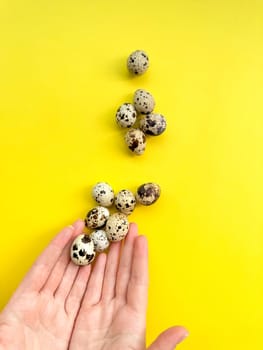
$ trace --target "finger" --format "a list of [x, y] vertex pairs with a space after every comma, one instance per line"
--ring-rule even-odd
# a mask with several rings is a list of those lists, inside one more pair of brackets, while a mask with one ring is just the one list
[[63, 277], [70, 262], [69, 250], [70, 248], [71, 242], [69, 242], [65, 247], [62, 252], [54, 267], [49, 276], [41, 291], [47, 292], [53, 295], [61, 282]]
[[55, 292], [55, 297], [63, 302], [64, 302], [69, 293], [71, 289], [75, 279], [79, 270], [79, 266], [76, 265], [70, 262], [69, 262], [66, 268], [65, 272], [62, 277], [61, 283], [58, 286]]
[[74, 224], [63, 229], [51, 242], [41, 255], [37, 259], [32, 267], [23, 280], [20, 286], [17, 291], [25, 290], [29, 290], [37, 292], [42, 288], [55, 265], [62, 252], [64, 248], [73, 236], [75, 232], [80, 230], [80, 227], [83, 227], [84, 225], [83, 221], [79, 220], [74, 223]]
[[169, 350], [174, 350], [174, 348], [188, 336], [188, 332], [185, 328], [180, 326], [176, 326], [168, 329], [159, 335], [156, 340], [152, 343], [148, 350], [158, 350], [162, 349]]
[[148, 294], [148, 246], [147, 242], [146, 237], [140, 236], [135, 239], [130, 278], [128, 286], [127, 297], [127, 303], [137, 312], [145, 314], [147, 306]]
[[116, 287], [116, 297], [120, 299], [126, 299], [128, 283], [130, 278], [132, 260], [133, 252], [134, 241], [138, 234], [137, 224], [131, 223], [129, 229], [129, 231], [126, 237], [121, 255], [120, 262], [117, 274]]
[[71, 316], [75, 317], [79, 309], [86, 289], [90, 274], [91, 269], [91, 265], [87, 265], [80, 268], [71, 290], [66, 300], [65, 305], [65, 309], [68, 315], [73, 315]]
[[107, 302], [114, 298], [115, 294], [116, 277], [118, 268], [120, 252], [121, 244], [121, 242], [117, 242], [111, 244], [107, 257], [104, 280], [103, 285], [102, 296], [102, 300], [106, 301]]
[[47, 279], [46, 282], [41, 290], [44, 292], [48, 292], [49, 293], [54, 294], [61, 282], [64, 274], [68, 265], [70, 261], [70, 247], [72, 243], [72, 239], [82, 232], [84, 223], [82, 222], [77, 222], [73, 229], [75, 229], [70, 239], [65, 246], [56, 262]]
[[82, 304], [84, 309], [88, 309], [91, 306], [95, 305], [100, 302], [101, 296], [103, 283], [105, 267], [106, 263], [106, 255], [105, 253], [101, 253], [97, 258], [91, 272], [90, 279], [89, 279], [86, 291]]

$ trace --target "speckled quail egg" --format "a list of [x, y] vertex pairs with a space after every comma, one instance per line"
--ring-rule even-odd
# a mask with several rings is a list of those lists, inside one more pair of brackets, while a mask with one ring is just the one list
[[115, 213], [111, 215], [107, 221], [105, 230], [108, 238], [111, 241], [119, 241], [123, 239], [127, 235], [129, 228], [129, 223], [126, 215], [122, 213]]
[[154, 108], [155, 104], [155, 101], [152, 95], [147, 91], [143, 89], [139, 89], [135, 91], [133, 99], [134, 106], [138, 113], [147, 114], [152, 112]]
[[103, 227], [106, 223], [106, 222], [110, 215], [109, 210], [106, 208], [101, 206], [97, 206], [89, 211], [85, 219], [85, 225], [90, 228], [98, 228]]
[[144, 153], [146, 146], [146, 138], [144, 133], [139, 129], [132, 128], [126, 133], [125, 137], [125, 141], [128, 147], [131, 151], [137, 155], [141, 155]]
[[101, 252], [107, 249], [108, 248], [110, 243], [104, 230], [95, 230], [90, 234], [90, 238], [91, 238], [94, 244], [95, 250], [97, 252]]
[[131, 191], [127, 190], [120, 190], [122, 191], [118, 192], [115, 198], [115, 205], [117, 209], [126, 215], [130, 215], [133, 211], [135, 209], [136, 201], [134, 194]]
[[130, 72], [136, 75], [140, 75], [144, 73], [148, 69], [149, 65], [149, 59], [147, 54], [142, 50], [136, 50], [130, 54], [127, 60], [127, 67]]
[[112, 188], [108, 183], [104, 182], [98, 182], [92, 189], [92, 196], [98, 204], [99, 204], [105, 207], [108, 207], [112, 205], [114, 201], [114, 192]]
[[166, 127], [166, 121], [164, 117], [160, 114], [155, 113], [151, 113], [142, 117], [139, 124], [141, 130], [146, 134], [157, 136], [161, 134], [165, 131]]
[[77, 265], [87, 265], [91, 263], [94, 259], [96, 254], [94, 244], [91, 238], [87, 235], [83, 233], [83, 234], [78, 235], [73, 242], [71, 246], [70, 255], [72, 261]]
[[136, 200], [143, 205], [145, 205], [147, 206], [152, 204], [157, 201], [157, 200], [160, 196], [160, 187], [158, 184], [154, 183], [144, 183], [146, 184], [142, 184], [137, 190], [136, 195]]
[[118, 109], [116, 113], [116, 121], [118, 125], [124, 128], [129, 128], [134, 125], [135, 121], [136, 123], [137, 113], [135, 107], [130, 103], [123, 103]]

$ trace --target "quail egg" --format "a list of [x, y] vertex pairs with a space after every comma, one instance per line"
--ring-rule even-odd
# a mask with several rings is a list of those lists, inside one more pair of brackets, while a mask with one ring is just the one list
[[157, 136], [161, 134], [165, 131], [166, 127], [166, 121], [164, 117], [160, 114], [155, 113], [151, 113], [142, 117], [139, 124], [140, 124], [140, 129], [146, 134]]
[[101, 252], [107, 249], [108, 248], [110, 243], [104, 230], [95, 230], [90, 234], [90, 238], [91, 238], [94, 244], [95, 250], [97, 252]]
[[152, 95], [147, 91], [143, 89], [139, 89], [135, 91], [133, 99], [134, 106], [138, 113], [147, 114], [152, 112], [154, 108], [155, 104], [155, 101]]
[[105, 230], [108, 238], [111, 241], [119, 241], [123, 239], [127, 235], [129, 228], [129, 223], [127, 218], [125, 214], [121, 213], [115, 213], [111, 215], [107, 221]]
[[127, 67], [130, 72], [136, 75], [140, 75], [142, 74], [148, 69], [149, 65], [149, 60], [148, 56], [144, 51], [140, 50], [136, 50], [130, 54], [127, 60]]
[[144, 183], [146, 184], [142, 184], [137, 190], [136, 196], [136, 200], [143, 205], [145, 205], [147, 206], [152, 204], [157, 201], [157, 200], [160, 196], [160, 187], [158, 184], [154, 183]]
[[94, 244], [91, 238], [87, 235], [83, 233], [83, 234], [78, 235], [73, 242], [71, 246], [70, 255], [72, 261], [77, 265], [87, 265], [91, 263], [94, 259], [96, 254]]
[[134, 125], [135, 121], [136, 123], [137, 113], [135, 107], [130, 103], [123, 103], [118, 109], [116, 113], [116, 121], [118, 125], [124, 128], [129, 128]]
[[132, 128], [126, 133], [125, 137], [125, 141], [128, 147], [131, 151], [137, 155], [141, 155], [144, 153], [146, 146], [146, 138], [144, 133], [139, 129]]
[[89, 211], [85, 219], [85, 225], [90, 228], [96, 228], [103, 227], [106, 223], [106, 222], [110, 215], [109, 210], [106, 208], [101, 206], [97, 206]]
[[135, 209], [136, 201], [134, 194], [131, 191], [127, 190], [120, 190], [122, 191], [118, 192], [115, 198], [115, 205], [117, 209], [126, 215], [130, 215], [133, 211]]
[[108, 207], [112, 205], [114, 201], [114, 192], [112, 188], [108, 183], [104, 182], [99, 182], [93, 187], [92, 192], [92, 196], [98, 204], [99, 204], [105, 207]]

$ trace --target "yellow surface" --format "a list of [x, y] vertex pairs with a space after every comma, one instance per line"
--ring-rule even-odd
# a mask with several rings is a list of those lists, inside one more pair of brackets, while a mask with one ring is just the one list
[[[0, 117], [1, 176], [0, 307], [4, 305], [35, 258], [60, 228], [85, 215], [94, 204], [90, 195], [91, 186], [98, 181], [108, 181], [117, 190], [124, 188], [134, 189], [143, 182], [156, 181], [162, 186], [162, 197], [153, 207], [138, 207], [131, 217], [149, 239], [150, 253], [150, 291], [148, 321], [148, 342], [152, 341], [159, 331], [173, 324], [184, 324], [192, 334], [179, 348], [208, 350], [263, 349], [263, 312], [263, 182], [263, 2], [258, 0], [116, 1], [1, 0], [0, 5]], [[164, 114], [169, 122], [167, 132], [158, 138], [149, 138], [145, 155], [136, 158], [127, 151], [123, 141], [124, 132], [115, 125], [115, 111], [121, 103], [132, 100], [133, 92], [138, 88], [148, 89], [156, 98], [156, 111]], [[138, 48], [148, 51], [152, 65], [145, 76], [131, 78], [126, 71], [126, 59], [130, 52]]]

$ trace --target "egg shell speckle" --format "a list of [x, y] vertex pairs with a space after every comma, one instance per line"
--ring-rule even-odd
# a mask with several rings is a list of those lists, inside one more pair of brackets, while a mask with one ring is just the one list
[[134, 195], [131, 191], [127, 190], [122, 190], [118, 192], [115, 199], [115, 205], [117, 209], [126, 215], [130, 215], [133, 211], [135, 208], [136, 204], [136, 200]]
[[161, 193], [160, 187], [158, 184], [154, 183], [145, 183], [138, 187], [136, 194], [136, 200], [143, 205], [145, 205], [147, 206], [152, 204], [156, 202], [160, 196], [160, 191]]
[[126, 215], [122, 213], [115, 213], [111, 215], [107, 221], [105, 230], [108, 238], [111, 241], [119, 241], [123, 239], [124, 239], [128, 232], [129, 228], [129, 223]]
[[136, 50], [130, 54], [127, 60], [127, 67], [129, 71], [133, 74], [138, 75], [140, 75], [146, 72], [149, 67], [149, 58], [145, 51], [141, 50]]
[[125, 137], [125, 141], [128, 147], [131, 151], [137, 155], [141, 155], [145, 152], [146, 144], [146, 139], [145, 135], [140, 129], [136, 129], [132, 128], [126, 133]]
[[114, 200], [114, 192], [112, 188], [108, 183], [104, 182], [98, 182], [92, 189], [92, 196], [96, 202], [102, 206], [107, 207], [111, 206], [113, 204]]
[[73, 263], [77, 265], [87, 265], [91, 263], [94, 259], [96, 254], [94, 244], [90, 237], [87, 235], [83, 233], [83, 234], [78, 235], [74, 240], [71, 246], [70, 252], [70, 256]]
[[107, 249], [108, 248], [110, 243], [104, 230], [94, 230], [90, 235], [90, 237], [92, 240], [93, 241], [96, 252], [101, 252]]
[[116, 113], [116, 121], [118, 125], [124, 128], [129, 128], [133, 126], [136, 121], [137, 117], [137, 113], [135, 107], [130, 103], [123, 103], [118, 109]]
[[87, 215], [85, 219], [85, 225], [90, 228], [97, 228], [102, 227], [105, 225], [107, 220], [110, 215], [109, 210], [106, 208], [101, 206], [97, 206], [97, 207], [91, 209], [87, 214]]
[[151, 94], [151, 93], [143, 89], [139, 89], [134, 92], [133, 102], [134, 106], [138, 113], [147, 114], [152, 112], [155, 106], [155, 102], [154, 98]]
[[152, 135], [155, 136], [161, 135], [166, 129], [167, 124], [164, 116], [160, 114], [155, 113], [151, 113], [142, 117], [139, 124], [140, 125], [140, 129], [146, 134]]

